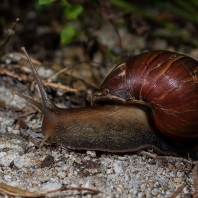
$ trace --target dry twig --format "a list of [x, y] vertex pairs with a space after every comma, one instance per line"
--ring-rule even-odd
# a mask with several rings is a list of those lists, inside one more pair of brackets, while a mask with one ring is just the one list
[[183, 183], [182, 185], [178, 187], [176, 191], [172, 194], [170, 198], [176, 198], [178, 194], [179, 195], [180, 194], [186, 185], [186, 184]]
[[[80, 92], [76, 89], [72, 88], [68, 86], [57, 83], [50, 82], [44, 81], [41, 82], [46, 86], [48, 86], [52, 88], [61, 89], [62, 91], [73, 92], [77, 94]], [[0, 74], [6, 75], [14, 78], [19, 80], [31, 82], [32, 79], [28, 78], [27, 76], [23, 74], [19, 74], [14, 72], [12, 72], [6, 69], [1, 69], [0, 72]]]
[[88, 192], [96, 194], [100, 193], [100, 191], [91, 188], [81, 187], [68, 187], [63, 185], [61, 188], [59, 188], [52, 190], [42, 192], [38, 193], [36, 193], [21, 189], [20, 188], [11, 186], [6, 184], [0, 183], [0, 192], [2, 192], [9, 195], [25, 197], [34, 197], [34, 198], [38, 197], [42, 197], [48, 194], [60, 191], [71, 190], [86, 191], [90, 191]]

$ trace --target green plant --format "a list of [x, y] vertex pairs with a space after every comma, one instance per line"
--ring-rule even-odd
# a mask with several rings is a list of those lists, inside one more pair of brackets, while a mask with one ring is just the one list
[[[67, 25], [63, 25], [62, 29], [60, 34], [61, 42], [62, 45], [66, 45], [70, 43], [81, 34], [81, 30], [77, 30], [73, 23], [69, 23], [70, 21], [74, 21], [75, 19], [76, 23], [80, 22], [78, 20], [79, 16], [83, 13], [84, 9], [82, 5], [78, 4], [74, 4], [70, 3], [66, 0], [62, 0], [61, 3], [61, 4], [64, 9], [64, 14], [68, 22], [68, 24]], [[39, 5], [50, 4], [55, 0], [39, 0]]]
[[39, 0], [38, 2], [40, 5], [49, 4], [53, 2], [54, 1], [56, 0]]

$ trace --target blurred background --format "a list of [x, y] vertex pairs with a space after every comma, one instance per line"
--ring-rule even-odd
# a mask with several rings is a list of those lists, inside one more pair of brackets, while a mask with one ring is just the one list
[[[39, 74], [50, 82], [55, 80], [83, 93], [93, 94], [97, 90], [108, 73], [119, 63], [133, 56], [146, 51], [157, 50], [168, 50], [186, 54], [198, 60], [198, 29], [196, 28], [198, 24], [198, 1], [194, 0], [157, 1], [157, 0], [150, 1], [146, 0], [137, 1], [129, 0], [102, 0], [98, 1], [84, 0], [36, 0], [32, 1], [18, 0], [13, 1], [9, 0], [3, 0], [0, 4], [0, 59], [1, 63], [0, 68], [14, 72], [11, 76], [25, 82], [25, 78], [19, 78], [19, 74], [29, 75], [28, 70], [23, 68], [22, 65], [28, 65], [21, 51], [21, 46], [25, 46], [29, 54], [35, 59], [34, 63], [39, 71]], [[9, 75], [9, 72], [1, 71], [0, 75]], [[67, 90], [61, 90], [64, 92], [70, 92]]]

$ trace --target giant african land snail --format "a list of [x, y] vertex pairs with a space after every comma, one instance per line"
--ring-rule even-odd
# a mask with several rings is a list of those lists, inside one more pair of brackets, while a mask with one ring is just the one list
[[40, 109], [44, 115], [42, 129], [45, 139], [63, 146], [70, 149], [81, 150], [99, 150], [107, 152], [123, 153], [124, 152], [136, 152], [145, 149], [154, 149], [157, 153], [165, 155], [180, 155], [197, 159], [198, 146], [198, 62], [190, 57], [172, 52], [166, 51], [157, 51], [153, 52], [147, 52], [134, 57], [114, 68], [104, 81], [99, 91], [94, 98], [94, 106], [74, 109], [64, 109], [56, 107], [48, 96], [40, 79], [26, 52], [28, 58], [41, 93], [43, 102], [43, 105], [36, 102], [22, 94], [16, 93], [30, 102]]

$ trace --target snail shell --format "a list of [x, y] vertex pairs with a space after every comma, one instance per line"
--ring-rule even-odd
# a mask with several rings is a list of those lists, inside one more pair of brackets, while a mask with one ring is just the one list
[[194, 140], [198, 138], [198, 82], [197, 78], [198, 74], [198, 62], [190, 57], [172, 52], [166, 51], [157, 51], [153, 52], [147, 52], [134, 57], [119, 65], [107, 76], [102, 85], [99, 92], [95, 97], [95, 103], [108, 100], [113, 101], [117, 100], [126, 103], [141, 103], [150, 107], [152, 116], [156, 127], [162, 134], [170, 138], [178, 140]]

